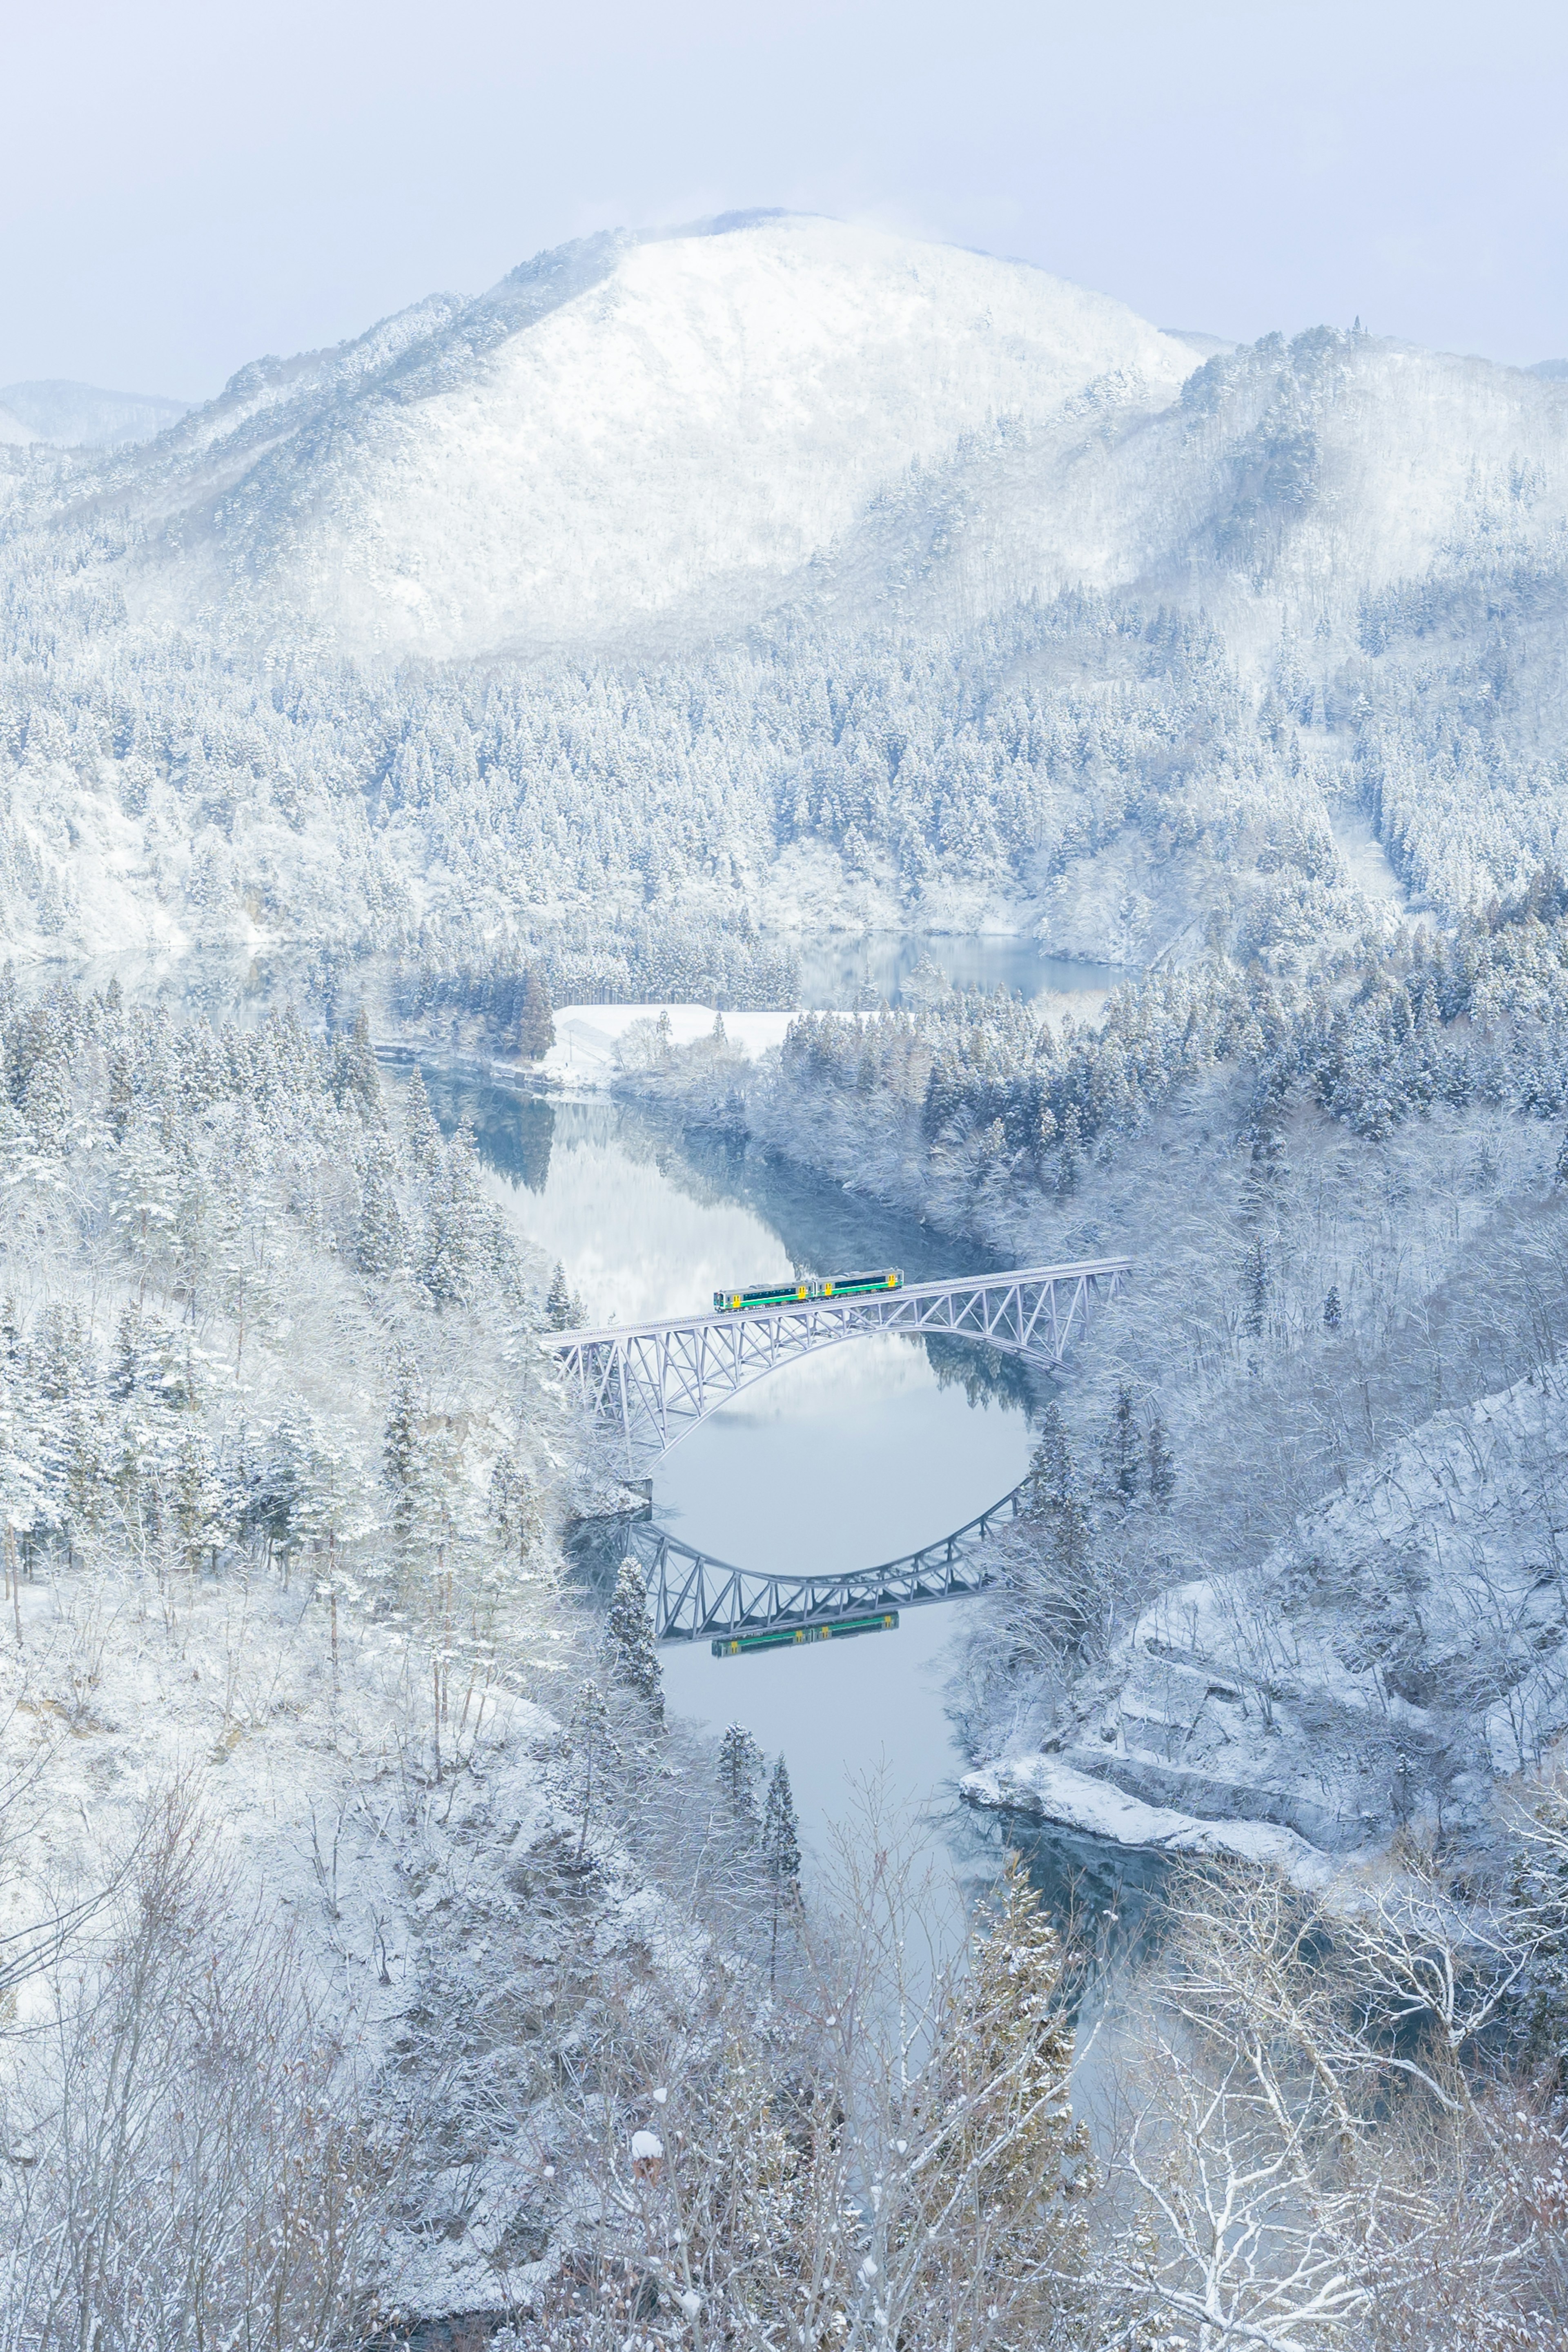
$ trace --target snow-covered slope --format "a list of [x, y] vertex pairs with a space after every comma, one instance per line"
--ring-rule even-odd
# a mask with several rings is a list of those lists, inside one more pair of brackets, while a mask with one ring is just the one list
[[[706, 627], [763, 609], [914, 467], [948, 465], [971, 436], [989, 438], [1004, 417], [1031, 430], [1056, 428], [1097, 384], [1085, 416], [1139, 415], [1167, 405], [1196, 356], [1118, 304], [1026, 268], [822, 220], [791, 218], [668, 238], [605, 240], [552, 271], [535, 264], [469, 310], [434, 321], [437, 331], [395, 363], [340, 386], [330, 421], [315, 406], [215, 502], [211, 478], [235, 453], [226, 417], [193, 418], [186, 436], [205, 461], [179, 491], [188, 517], [177, 561], [154, 574], [182, 603], [238, 588], [269, 612], [367, 644], [449, 656], [513, 645], [601, 639], [636, 623], [674, 614]], [[275, 421], [288, 429], [298, 391]]]
[[1544, 544], [1568, 516], [1568, 390], [1541, 375], [1331, 331], [1239, 350], [1153, 328], [1120, 304], [1026, 267], [816, 217], [748, 216], [665, 236], [601, 236], [528, 263], [475, 303], [436, 296], [332, 352], [257, 362], [157, 445], [72, 478], [66, 497], [135, 513], [142, 552], [118, 568], [142, 614], [205, 614], [343, 645], [447, 658], [552, 644], [597, 644], [651, 627], [707, 635], [780, 604], [938, 604], [966, 616], [1067, 587], [1139, 588], [1224, 614], [1239, 645], [1276, 641], [1281, 618], [1344, 641], [1367, 594], [1448, 563], [1467, 546]]
[[[1186, 1580], [1161, 1593], [1141, 1617], [1098, 1700], [1060, 1745], [1060, 1762], [1142, 1801], [1206, 1820], [1279, 1823], [1330, 1849], [1344, 1849], [1416, 1812], [1451, 1820], [1481, 1797], [1489, 1780], [1533, 1767], [1568, 1725], [1568, 1387], [1556, 1370], [1429, 1420], [1345, 1489], [1304, 1516], [1291, 1538], [1251, 1573]], [[1026, 1804], [1044, 1801], [1031, 1759], [993, 1769], [995, 1788]]]
[[1568, 746], [1568, 384], [1326, 329], [1241, 349], [1170, 331], [1033, 268], [821, 219], [763, 215], [661, 235], [604, 234], [535, 258], [475, 301], [436, 294], [333, 350], [257, 361], [149, 444], [101, 452], [0, 448], [0, 937], [23, 952], [262, 935], [379, 941], [457, 920], [492, 940], [583, 910], [620, 919], [673, 898], [761, 922], [1021, 929], [1079, 954], [1142, 962], [1258, 877], [1276, 877], [1247, 948], [1289, 957], [1323, 936], [1343, 821], [1370, 823], [1401, 884], [1447, 917], [1519, 892], [1566, 854], [1560, 763]]

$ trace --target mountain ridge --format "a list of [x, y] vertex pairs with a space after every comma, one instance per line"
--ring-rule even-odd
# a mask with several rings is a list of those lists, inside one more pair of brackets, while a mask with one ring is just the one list
[[[1179, 337], [1042, 271], [812, 217], [762, 215], [660, 234], [606, 232], [532, 258], [477, 299], [431, 295], [331, 349], [249, 362], [216, 397], [142, 448], [0, 453], [0, 933], [26, 953], [153, 940], [299, 938], [385, 943], [454, 924], [482, 940], [647, 919], [1021, 929], [1073, 953], [1138, 965], [1243, 900], [1247, 950], [1286, 969], [1324, 940], [1384, 924], [1402, 887], [1442, 920], [1520, 891], [1568, 853], [1568, 389], [1542, 377], [1326, 327], [1244, 346]], [[1341, 840], [1375, 846], [1370, 899]]]

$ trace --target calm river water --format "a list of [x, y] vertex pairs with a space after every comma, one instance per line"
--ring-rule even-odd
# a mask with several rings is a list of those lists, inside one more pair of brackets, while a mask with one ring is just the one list
[[[957, 1528], [1019, 1482], [1031, 1449], [1030, 1411], [1042, 1400], [1013, 1369], [998, 1388], [964, 1346], [934, 1361], [924, 1342], [881, 1337], [858, 1339], [773, 1376], [714, 1415], [666, 1456], [654, 1474], [655, 1518], [723, 1560], [764, 1570], [871, 1565]], [[702, 1307], [721, 1284], [812, 1269], [895, 1264], [911, 1279], [980, 1271], [992, 1263], [984, 1254], [777, 1162], [678, 1137], [629, 1104], [517, 1095], [426, 1071], [432, 1103], [445, 1126], [472, 1120], [493, 1194], [520, 1232], [564, 1265], [592, 1323], [636, 1321]], [[714, 1732], [743, 1722], [769, 1757], [785, 1753], [807, 1846], [819, 1854], [857, 1809], [857, 1787], [878, 1778], [950, 1892], [988, 1880], [1002, 1842], [1001, 1824], [962, 1805], [955, 1782], [966, 1765], [945, 1706], [954, 1652], [978, 1604], [958, 1601], [904, 1611], [897, 1632], [771, 1654], [715, 1660], [707, 1643], [668, 1646], [660, 1653], [668, 1706]], [[1006, 1834], [1030, 1847], [1036, 1877], [1052, 1904], [1117, 1919], [1116, 1944], [1136, 1920], [1150, 1874], [1140, 1859], [1055, 1832], [1033, 1834], [1014, 1816]]]
[[[1023, 1476], [1031, 1445], [1026, 1384], [975, 1388], [973, 1352], [963, 1347], [934, 1365], [924, 1343], [881, 1336], [856, 1340], [773, 1375], [725, 1407], [673, 1449], [654, 1473], [655, 1518], [720, 1559], [763, 1570], [858, 1567], [893, 1557], [957, 1528], [1009, 1490]], [[707, 1306], [716, 1286], [812, 1268], [899, 1264], [910, 1279], [981, 1270], [984, 1255], [774, 1162], [678, 1139], [628, 1104], [516, 1096], [429, 1073], [426, 1081], [442, 1123], [472, 1118], [493, 1193], [520, 1231], [564, 1267], [592, 1324], [635, 1321]], [[661, 1654], [668, 1706], [713, 1729], [742, 1721], [769, 1755], [785, 1752], [806, 1839], [820, 1849], [830, 1822], [844, 1815], [857, 1782], [880, 1772], [908, 1807], [951, 1806], [961, 1759], [943, 1706], [948, 1652], [969, 1603], [906, 1610], [898, 1632], [769, 1656], [714, 1659], [707, 1643], [668, 1646]]]

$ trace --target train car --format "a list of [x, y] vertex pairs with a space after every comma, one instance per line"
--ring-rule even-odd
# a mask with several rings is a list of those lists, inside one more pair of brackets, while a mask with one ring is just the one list
[[904, 1279], [900, 1269], [886, 1268], [820, 1278], [800, 1277], [790, 1281], [727, 1289], [712, 1293], [714, 1312], [742, 1311], [749, 1308], [789, 1306], [815, 1299], [840, 1298], [871, 1295], [900, 1287]]
[[713, 1293], [713, 1305], [716, 1312], [740, 1311], [749, 1308], [784, 1306], [805, 1302], [815, 1295], [814, 1286], [805, 1278], [720, 1291]]
[[711, 1655], [718, 1658], [854, 1637], [883, 1630], [898, 1630], [900, 1617], [895, 1609], [869, 1615], [842, 1618], [835, 1621], [789, 1629], [772, 1629], [763, 1632], [715, 1639], [710, 1642]]
[[817, 1295], [825, 1299], [862, 1296], [900, 1288], [904, 1276], [900, 1269], [885, 1268], [877, 1270], [846, 1274], [824, 1279], [818, 1286]]

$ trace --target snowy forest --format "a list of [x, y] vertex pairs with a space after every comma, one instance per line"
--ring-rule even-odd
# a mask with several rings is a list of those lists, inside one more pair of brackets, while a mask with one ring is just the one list
[[[826, 224], [742, 218], [681, 237], [584, 240], [465, 306], [442, 296], [330, 352], [258, 362], [143, 450], [0, 455], [0, 2352], [1525, 2352], [1568, 2337], [1568, 709], [1562, 667], [1561, 386], [1330, 329], [1209, 355], [1044, 275]], [[790, 1757], [734, 1722], [710, 1738], [671, 1706], [640, 1571], [578, 1541], [647, 1507], [547, 1349], [583, 1318], [573, 1268], [526, 1242], [435, 1070], [445, 1059], [547, 1104], [577, 1081], [735, 1170], [778, 1167], [1002, 1267], [1127, 1258], [1131, 1276], [1047, 1391], [998, 1360], [931, 1346], [940, 1377], [1027, 1396], [1032, 1462], [944, 1672], [981, 1867], [948, 1877], [875, 1779], [813, 1851]], [[702, 442], [679, 398], [641, 508], [572, 478], [557, 415], [601, 390], [618, 315], [690, 325], [690, 272], [765, 310], [780, 251], [848, 275], [869, 354], [840, 384], [802, 326], [791, 395], [816, 421], [802, 460], [707, 396], [731, 440]], [[810, 947], [880, 934], [1019, 939], [1114, 978], [1093, 1017], [919, 971], [899, 995], [800, 1009]], [[468, 465], [499, 415], [551, 529], [487, 540], [484, 496], [427, 516], [418, 467]], [[913, 253], [967, 341], [934, 425], [900, 370]], [[1136, 1919], [1030, 1874], [1041, 1827], [1150, 1864]], [[684, 464], [730, 488], [695, 512], [705, 577], [616, 604], [625, 556], [682, 541]], [[532, 439], [509, 408], [531, 334], [584, 341]], [[632, 1006], [593, 1080], [550, 1065], [555, 1012]], [[754, 473], [768, 531], [753, 562], [736, 481]], [[426, 543], [384, 560], [377, 504]]]

